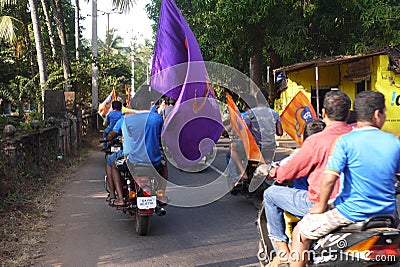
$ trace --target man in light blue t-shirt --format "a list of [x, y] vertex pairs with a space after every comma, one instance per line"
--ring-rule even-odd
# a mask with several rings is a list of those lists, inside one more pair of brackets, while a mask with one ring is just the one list
[[[142, 112], [138, 112], [135, 114], [126, 115], [122, 126], [123, 144], [123, 154], [131, 164], [138, 164], [144, 166], [153, 166], [164, 179], [167, 179], [168, 175], [167, 166], [163, 158], [160, 141], [161, 133], [163, 125], [163, 120], [161, 115], [152, 111], [146, 111]], [[111, 203], [113, 206], [124, 206], [125, 204], [123, 199], [122, 186], [119, 172], [114, 161], [112, 165], [112, 175], [118, 198]], [[163, 180], [165, 185], [161, 185], [159, 189], [165, 189], [166, 180]]]
[[[339, 138], [328, 161], [321, 184], [320, 200], [311, 208], [309, 213], [300, 221], [293, 235], [293, 249], [297, 255], [302, 255], [309, 247], [311, 240], [315, 240], [342, 226], [352, 223], [365, 220], [371, 216], [384, 214], [395, 215], [396, 202], [395, 195], [395, 188], [396, 176], [400, 177], [400, 141], [393, 135], [380, 130], [386, 119], [386, 108], [383, 94], [373, 91], [363, 91], [357, 95], [354, 101], [354, 106], [357, 122], [357, 128], [351, 132]], [[335, 208], [327, 211], [327, 204], [335, 182], [339, 177], [340, 173], [344, 173], [344, 178], [340, 181], [343, 188], [334, 201]], [[305, 266], [305, 259], [299, 259], [299, 261], [293, 262], [290, 266]]]

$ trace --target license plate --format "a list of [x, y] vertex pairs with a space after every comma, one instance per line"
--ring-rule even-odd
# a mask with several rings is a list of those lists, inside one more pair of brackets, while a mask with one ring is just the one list
[[117, 152], [121, 150], [121, 148], [119, 147], [111, 147], [111, 152]]
[[139, 209], [151, 209], [156, 207], [156, 196], [152, 196], [150, 197], [137, 197], [137, 205]]

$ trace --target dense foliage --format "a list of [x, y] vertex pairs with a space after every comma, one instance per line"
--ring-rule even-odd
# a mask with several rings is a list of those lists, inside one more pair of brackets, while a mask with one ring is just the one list
[[[42, 104], [42, 95], [39, 76], [40, 71], [38, 67], [39, 58], [36, 53], [35, 41], [37, 37], [33, 30], [33, 22], [30, 11], [33, 7], [29, 4], [35, 3], [39, 20], [40, 37], [42, 38], [44, 60], [47, 73], [44, 86], [45, 90], [73, 90], [76, 94], [76, 103], [83, 108], [90, 108], [92, 89], [92, 55], [91, 40], [86, 40], [79, 36], [79, 59], [75, 54], [75, 15], [74, 4], [78, 1], [60, 0], [25, 0], [21, 1], [9, 0], [0, 0], [0, 94], [1, 114], [12, 112], [23, 114], [21, 107], [30, 103], [30, 109], [37, 110]], [[150, 42], [143, 45], [133, 44], [129, 47], [122, 47], [123, 39], [116, 34], [117, 30], [110, 29], [109, 33], [110, 43], [110, 50], [107, 49], [106, 40], [98, 40], [99, 51], [96, 63], [98, 67], [99, 102], [103, 101], [112, 89], [122, 84], [130, 86], [132, 73], [131, 66], [131, 51], [133, 47], [136, 51], [135, 74], [135, 82], [137, 86], [146, 81], [149, 60], [152, 48]], [[126, 11], [133, 7], [135, 0], [113, 0], [114, 4], [122, 11]], [[58, 22], [62, 17], [65, 34], [65, 39], [62, 38]], [[62, 16], [56, 12], [62, 9]], [[81, 20], [86, 18], [80, 16]]]
[[[205, 60], [220, 62], [233, 67], [247, 74], [251, 73], [249, 61], [253, 57], [262, 52], [262, 68], [263, 82], [266, 86], [266, 66], [273, 68], [319, 57], [348, 54], [363, 52], [379, 47], [398, 46], [400, 42], [400, 6], [397, 0], [383, 0], [379, 1], [369, 0], [264, 0], [257, 1], [250, 0], [175, 0], [198, 40]], [[147, 8], [150, 17], [157, 23], [161, 0], [154, 0]]]
[[[320, 57], [365, 52], [371, 49], [400, 45], [400, 6], [397, 0], [271, 0], [175, 0], [198, 40], [205, 60], [226, 64], [249, 75], [261, 86], [267, 86], [267, 65], [271, 69], [301, 61]], [[41, 105], [43, 90], [72, 90], [76, 92], [77, 104], [83, 107], [90, 106], [91, 100], [91, 91], [92, 59], [90, 42], [80, 36], [79, 59], [75, 55], [75, 15], [74, 4], [80, 1], [58, 0], [0, 0], [0, 98], [2, 102], [2, 114], [9, 109], [9, 103], [14, 109], [25, 105], [28, 98], [33, 109]], [[132, 72], [132, 52], [134, 55], [134, 80], [136, 88], [147, 81], [150, 66], [149, 61], [152, 54], [152, 41], [145, 44], [132, 43], [129, 47], [122, 47], [121, 37], [117, 35], [117, 30], [112, 29], [108, 32], [111, 46], [107, 48], [106, 41], [99, 40], [99, 56], [96, 62], [99, 68], [99, 101], [103, 100], [115, 86], [123, 84], [130, 85]], [[154, 34], [156, 32], [161, 0], [153, 0], [147, 7], [149, 17], [154, 20]], [[135, 6], [135, 0], [110, 0], [122, 11], [126, 11]], [[42, 38], [43, 48], [43, 58], [39, 58], [37, 52], [37, 38]], [[33, 9], [37, 11], [38, 22], [33, 21]], [[63, 19], [64, 33], [60, 29], [59, 19]], [[39, 32], [35, 31], [35, 23], [40, 24]]]

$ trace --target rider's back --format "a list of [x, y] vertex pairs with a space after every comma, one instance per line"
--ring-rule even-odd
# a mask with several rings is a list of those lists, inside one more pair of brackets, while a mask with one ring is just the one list
[[128, 159], [132, 163], [149, 164], [151, 163], [156, 166], [161, 162], [160, 139], [161, 132], [163, 124], [162, 116], [154, 112], [142, 112], [130, 115], [126, 115], [125, 120], [125, 129], [128, 133], [124, 135], [124, 148], [125, 146], [125, 142], [129, 143]]
[[[395, 192], [394, 185], [396, 181], [395, 173], [400, 170], [397, 170], [400, 159], [400, 143], [395, 136], [384, 132], [374, 127], [369, 127], [354, 130], [350, 133], [341, 137], [338, 141], [331, 159], [327, 167], [328, 170], [335, 170], [341, 168], [345, 161], [337, 155], [342, 155], [341, 150], [346, 149], [346, 153], [347, 163], [344, 169], [343, 190], [335, 201], [335, 205], [342, 214], [347, 218], [353, 221], [362, 221], [375, 214], [394, 214], [395, 208]], [[370, 140], [370, 142], [365, 142], [365, 140]]]
[[[311, 202], [315, 203], [319, 201], [320, 187], [320, 182], [333, 144], [338, 137], [351, 131], [351, 128], [346, 122], [334, 121], [321, 132], [315, 134], [306, 139], [301, 148], [287, 164], [278, 168], [276, 172], [276, 180], [281, 183], [290, 180], [307, 176], [309, 185], [308, 190], [308, 197]], [[334, 196], [338, 193], [339, 187], [339, 181], [335, 187], [331, 195]]]

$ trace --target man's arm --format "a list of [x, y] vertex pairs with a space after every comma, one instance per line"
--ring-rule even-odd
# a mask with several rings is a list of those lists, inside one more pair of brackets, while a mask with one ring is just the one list
[[276, 125], [276, 135], [281, 136], [283, 135], [283, 130], [281, 122], [277, 122]]
[[297, 153], [293, 157], [293, 158], [284, 165], [276, 168], [271, 169], [270, 174], [272, 178], [276, 178], [279, 183], [310, 175], [309, 174], [321, 160], [315, 152], [315, 142], [311, 142], [312, 138], [308, 138], [304, 143], [302, 147], [300, 147]]
[[283, 135], [283, 132], [282, 123], [280, 119], [280, 117], [277, 111], [276, 111], [272, 109], [273, 115], [276, 121], [276, 135], [281, 136]]
[[109, 132], [105, 139], [107, 142], [112, 140], [118, 136], [118, 133], [113, 130]]
[[337, 172], [330, 170], [326, 170], [324, 173], [321, 183], [320, 195], [320, 199], [318, 203], [317, 203], [310, 209], [310, 213], [318, 214], [326, 211], [327, 207], [328, 200], [329, 200], [334, 187], [337, 179], [339, 178], [339, 174]]

